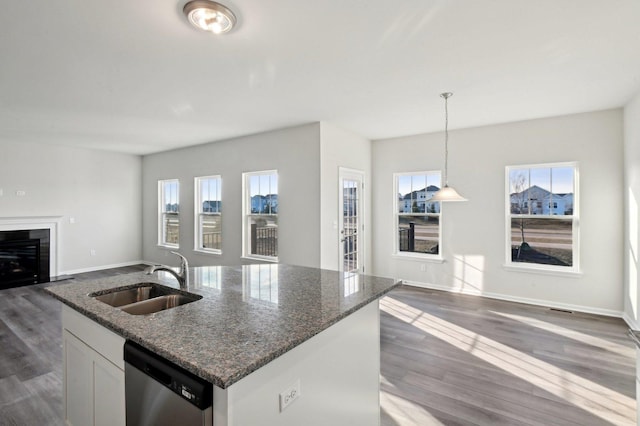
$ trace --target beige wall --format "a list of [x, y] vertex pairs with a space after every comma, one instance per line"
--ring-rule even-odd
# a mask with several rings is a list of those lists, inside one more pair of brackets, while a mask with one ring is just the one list
[[[404, 279], [432, 287], [618, 316], [623, 309], [623, 210], [623, 130], [622, 109], [611, 110], [460, 130], [450, 132], [449, 183], [470, 200], [464, 203], [451, 203], [443, 206], [442, 226], [444, 263], [431, 263], [394, 258], [392, 254], [394, 231], [391, 203], [394, 196], [392, 173], [443, 169], [443, 133], [419, 135], [373, 142], [373, 217], [374, 221], [373, 274]], [[582, 275], [573, 277], [509, 271], [504, 268], [505, 258], [505, 166], [567, 161], [579, 161], [581, 210], [580, 227]]]
[[[139, 262], [141, 258], [141, 233], [140, 229], [141, 213], [141, 156], [53, 145], [21, 143], [1, 141], [2, 153], [0, 157], [0, 187], [2, 191], [0, 198], [0, 217], [61, 216], [59, 242], [59, 274], [85, 271]], [[15, 191], [24, 191], [25, 196], [17, 196]], [[72, 217], [76, 223], [69, 223]]]
[[321, 231], [321, 267], [327, 269], [340, 270], [339, 251], [339, 232], [338, 228], [341, 211], [339, 204], [339, 171], [341, 167], [360, 171], [364, 173], [364, 221], [365, 229], [363, 246], [365, 272], [370, 273], [372, 231], [370, 214], [371, 208], [371, 142], [363, 137], [356, 135], [329, 123], [321, 122], [321, 198], [322, 202], [320, 227]]
[[[242, 252], [242, 172], [277, 169], [279, 178], [279, 262], [316, 267], [320, 266], [320, 140], [319, 123], [306, 125], [145, 156], [143, 162], [143, 253], [145, 260], [176, 265], [176, 261], [167, 248], [157, 247], [158, 218], [157, 183], [159, 179], [180, 179], [180, 252], [188, 258], [193, 265], [232, 265], [240, 263]], [[223, 240], [222, 255], [211, 255], [194, 252], [194, 176], [222, 175], [222, 236]]]

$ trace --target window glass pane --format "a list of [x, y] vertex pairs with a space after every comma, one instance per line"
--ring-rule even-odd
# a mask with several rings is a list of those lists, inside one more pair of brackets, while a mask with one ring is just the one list
[[202, 215], [201, 220], [202, 244], [201, 248], [205, 249], [222, 250], [221, 239], [222, 219], [220, 215]]
[[243, 252], [247, 255], [253, 255], [273, 257], [277, 257], [278, 221], [277, 216], [279, 208], [278, 197], [278, 179], [277, 172], [259, 172], [248, 175], [247, 179], [249, 203], [245, 226], [249, 229], [246, 229], [247, 240], [245, 240], [243, 247]]
[[401, 213], [406, 213], [407, 208], [405, 200], [405, 195], [411, 193], [411, 176], [403, 175], [398, 177], [398, 187], [397, 191], [398, 201], [398, 211]]
[[396, 175], [398, 204], [396, 221], [398, 244], [398, 252], [408, 252], [435, 255], [439, 255], [440, 221], [440, 203], [429, 201], [440, 188], [441, 182], [441, 172], [424, 172], [420, 173]]
[[165, 245], [178, 246], [179, 236], [179, 182], [176, 180], [160, 180], [159, 183], [160, 192], [159, 197], [159, 210], [160, 216], [158, 234], [158, 244]]
[[551, 192], [551, 168], [531, 168], [530, 171], [530, 184], [532, 188], [535, 187], [541, 188], [544, 192], [548, 193]]
[[201, 211], [205, 213], [221, 213], [221, 194], [220, 190], [221, 180], [220, 178], [208, 178], [204, 179], [201, 179]]
[[258, 175], [251, 175], [249, 179], [249, 192], [251, 197], [253, 197], [260, 194], [260, 176]]
[[249, 218], [250, 232], [250, 253], [256, 255], [277, 257], [278, 253], [277, 245], [278, 237], [278, 220], [277, 216], [252, 216]]
[[574, 167], [558, 167], [552, 169], [552, 193], [549, 210], [550, 214], [555, 215], [564, 215], [569, 216], [573, 215], [574, 203]]
[[573, 266], [573, 221], [569, 219], [537, 219], [511, 218], [511, 236], [512, 262], [519, 262], [566, 266]]
[[439, 235], [440, 229], [438, 216], [398, 216], [399, 243], [398, 246], [400, 252], [414, 252], [438, 255], [439, 251]]
[[177, 214], [167, 213], [163, 215], [164, 243], [178, 245], [179, 241], [179, 220]]

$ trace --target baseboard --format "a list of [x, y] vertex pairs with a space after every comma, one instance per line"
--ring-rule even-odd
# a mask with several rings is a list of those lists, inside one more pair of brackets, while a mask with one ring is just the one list
[[636, 330], [640, 330], [640, 322], [637, 321], [632, 318], [625, 312], [622, 317], [623, 319], [631, 329]]
[[564, 310], [607, 316], [612, 317], [622, 318], [630, 325], [629, 321], [624, 317], [623, 312], [612, 310], [596, 308], [585, 306], [551, 302], [547, 300], [533, 299], [500, 294], [499, 293], [483, 292], [476, 290], [472, 290], [460, 288], [453, 288], [435, 284], [403, 280], [404, 284], [411, 286], [436, 290], [446, 291], [456, 293], [485, 297], [493, 299], [508, 301]]
[[139, 260], [135, 260], [137, 261], [132, 261], [114, 264], [97, 266], [86, 268], [64, 271], [58, 275], [72, 275], [103, 270], [116, 268], [136, 265], [143, 264], [149, 265], [152, 264], [146, 261]]

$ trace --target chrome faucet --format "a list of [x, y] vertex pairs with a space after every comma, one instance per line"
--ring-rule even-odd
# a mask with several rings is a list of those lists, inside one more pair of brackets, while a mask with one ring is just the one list
[[157, 271], [164, 271], [168, 272], [174, 276], [177, 280], [182, 290], [188, 288], [189, 282], [189, 267], [187, 259], [184, 256], [177, 252], [172, 251], [171, 253], [177, 255], [181, 259], [181, 263], [179, 272], [175, 272], [172, 268], [164, 265], [153, 265], [148, 267], [145, 271], [146, 274], [150, 275]]

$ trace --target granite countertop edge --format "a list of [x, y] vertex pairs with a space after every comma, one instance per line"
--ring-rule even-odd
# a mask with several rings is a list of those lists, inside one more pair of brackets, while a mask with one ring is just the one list
[[[289, 340], [242, 368], [234, 369], [224, 376], [215, 374], [195, 364], [173, 352], [168, 351], [141, 336], [129, 328], [122, 327], [99, 314], [55, 292], [55, 286], [42, 289], [64, 304], [124, 338], [135, 342], [152, 351], [183, 368], [223, 389], [228, 387], [318, 334], [372, 302], [381, 298], [389, 292], [403, 283], [395, 279], [395, 283], [373, 295], [367, 297], [340, 313], [330, 318], [297, 338]], [[128, 286], [115, 285], [111, 287], [103, 287], [100, 291], [108, 290], [114, 288], [120, 288]]]

